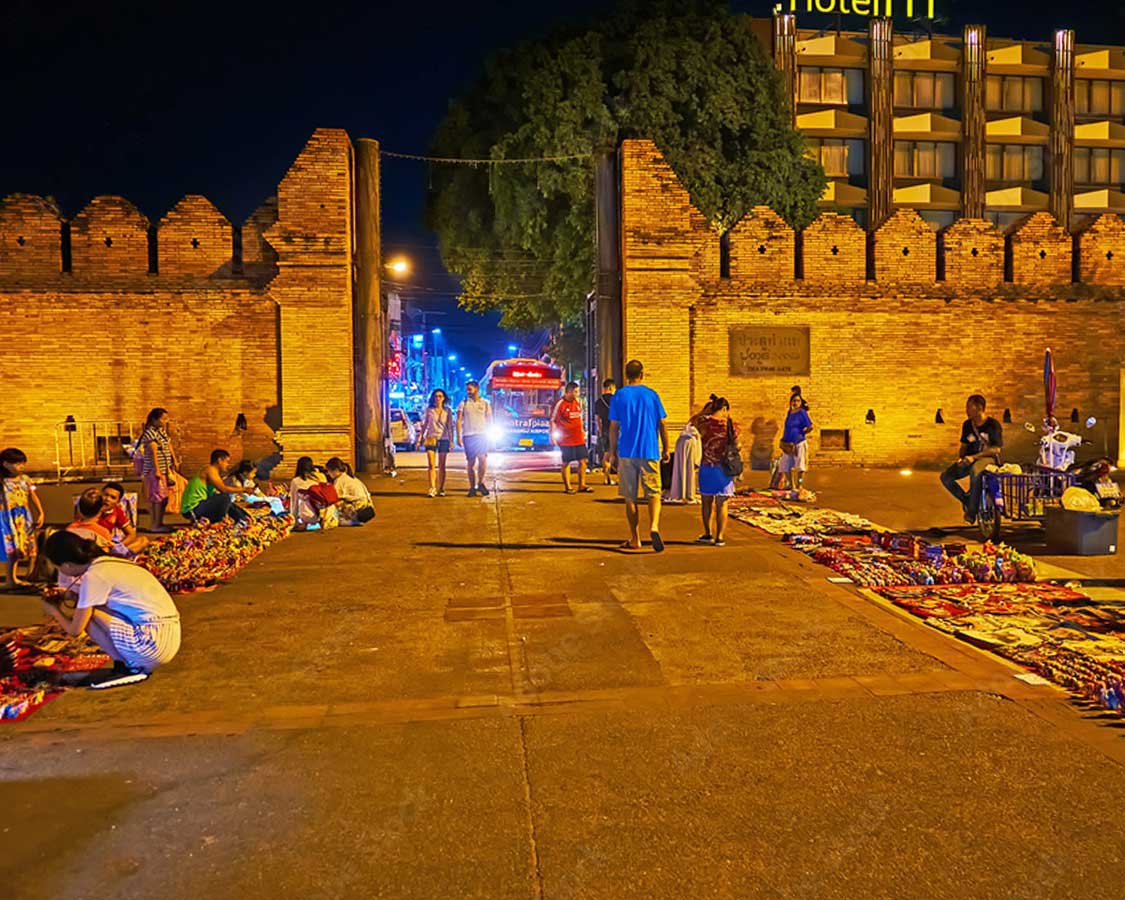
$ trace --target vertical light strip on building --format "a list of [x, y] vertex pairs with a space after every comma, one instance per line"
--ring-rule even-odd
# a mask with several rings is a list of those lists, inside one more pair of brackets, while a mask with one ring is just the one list
[[868, 229], [875, 230], [891, 215], [893, 195], [893, 83], [892, 22], [888, 17], [869, 20], [869, 68], [868, 87], [870, 176], [868, 190]]
[[1050, 210], [1060, 225], [1069, 231], [1071, 227], [1074, 187], [1074, 176], [1072, 151], [1075, 127], [1075, 75], [1074, 32], [1070, 30], [1057, 30], [1054, 36], [1051, 69], [1051, 121], [1049, 138], [1050, 156], [1050, 187], [1049, 198]]
[[986, 101], [985, 62], [986, 30], [984, 25], [966, 25], [963, 34], [962, 65], [962, 215], [967, 218], [984, 218], [986, 203]]
[[793, 122], [796, 118], [797, 98], [796, 29], [795, 16], [791, 14], [774, 13], [773, 20], [773, 44], [772, 51], [775, 65], [780, 72], [785, 84], [785, 92], [791, 104]]

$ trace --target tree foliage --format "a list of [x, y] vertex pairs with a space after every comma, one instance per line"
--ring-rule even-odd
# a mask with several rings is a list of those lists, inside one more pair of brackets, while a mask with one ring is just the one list
[[[591, 154], [612, 149], [623, 139], [640, 136], [655, 141], [703, 213], [720, 233], [732, 227], [753, 205], [766, 203], [799, 229], [812, 220], [826, 181], [820, 165], [805, 156], [804, 138], [791, 126], [791, 107], [780, 75], [753, 35], [748, 17], [730, 15], [723, 4], [709, 0], [656, 1], [625, 8], [605, 21], [586, 29], [569, 28], [493, 56], [472, 88], [452, 104], [433, 141], [434, 156], [479, 159], [518, 159]], [[595, 259], [593, 167], [588, 159], [499, 165], [434, 165], [427, 220], [438, 235], [445, 266], [462, 278], [462, 306], [479, 311], [503, 309], [503, 326], [520, 330], [580, 321], [585, 296], [592, 289]]]

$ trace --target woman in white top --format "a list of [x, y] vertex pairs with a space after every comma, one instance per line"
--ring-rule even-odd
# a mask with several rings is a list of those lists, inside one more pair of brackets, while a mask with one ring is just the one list
[[320, 509], [311, 502], [307, 493], [308, 489], [314, 485], [324, 483], [326, 479], [316, 468], [311, 457], [304, 456], [297, 460], [295, 475], [290, 484], [290, 512], [295, 521], [294, 531], [303, 531], [314, 525], [320, 525], [322, 514]]
[[362, 525], [375, 516], [370, 494], [363, 482], [356, 478], [350, 466], [338, 457], [333, 457], [325, 464], [325, 470], [339, 497], [337, 509], [341, 525]]
[[446, 460], [451, 446], [454, 433], [452, 412], [450, 408], [447, 394], [442, 389], [437, 389], [432, 392], [429, 403], [422, 421], [421, 442], [427, 452], [428, 470], [430, 487], [428, 493], [430, 497], [445, 496]]
[[131, 562], [108, 555], [95, 543], [72, 532], [59, 531], [46, 540], [45, 553], [64, 575], [76, 580], [77, 605], [73, 616], [68, 616], [52, 600], [44, 599], [45, 610], [70, 635], [86, 634], [113, 659], [115, 675], [132, 676], [129, 681], [142, 680], [158, 666], [174, 658], [180, 647], [181, 631], [179, 612], [165, 589], [150, 572]]

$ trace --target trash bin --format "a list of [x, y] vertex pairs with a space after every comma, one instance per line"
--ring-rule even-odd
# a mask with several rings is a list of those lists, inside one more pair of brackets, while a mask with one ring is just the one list
[[1117, 553], [1118, 513], [1114, 511], [1089, 512], [1070, 510], [1059, 507], [1048, 507], [1045, 511], [1045, 524], [1048, 553], [1056, 555], [1076, 555], [1080, 556], [1111, 555]]

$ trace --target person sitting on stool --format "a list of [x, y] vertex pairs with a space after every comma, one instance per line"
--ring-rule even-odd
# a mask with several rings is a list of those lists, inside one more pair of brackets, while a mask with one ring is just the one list
[[224, 449], [214, 449], [210, 456], [210, 463], [191, 479], [184, 491], [180, 512], [189, 519], [206, 519], [211, 522], [217, 522], [227, 516], [239, 523], [249, 520], [248, 514], [234, 503], [234, 497], [244, 492], [244, 488], [227, 485], [224, 480], [231, 468], [231, 454]]
[[[988, 465], [999, 464], [1003, 446], [1002, 427], [994, 418], [985, 416], [986, 401], [983, 395], [973, 394], [966, 400], [966, 418], [962, 428], [959, 459], [940, 475], [941, 484], [962, 504], [966, 523], [974, 524], [979, 514], [981, 498], [981, 476]], [[967, 494], [958, 482], [966, 477], [970, 478], [970, 489]]]

